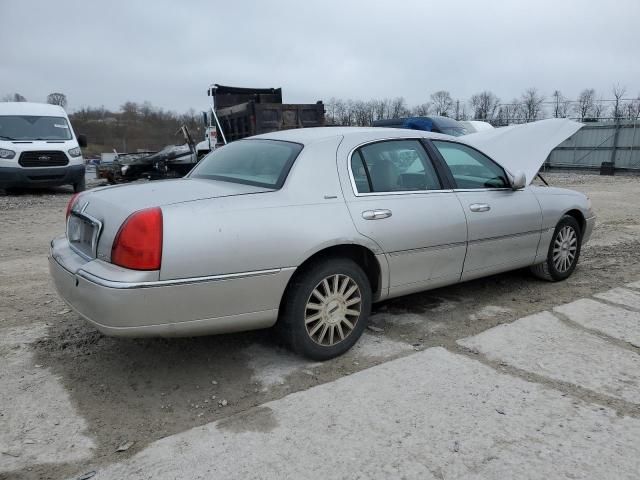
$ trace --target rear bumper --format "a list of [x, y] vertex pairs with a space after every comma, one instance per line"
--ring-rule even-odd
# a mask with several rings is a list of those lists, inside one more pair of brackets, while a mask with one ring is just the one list
[[71, 165], [64, 167], [26, 168], [12, 167], [0, 167], [0, 189], [21, 187], [55, 186], [75, 183], [81, 180], [85, 174], [85, 165]]
[[71, 250], [65, 237], [52, 241], [49, 263], [50, 272], [58, 293], [68, 305], [104, 334], [115, 336], [139, 337], [148, 336], [189, 336], [236, 332], [271, 327], [276, 321], [280, 300], [293, 269], [277, 269], [266, 272], [254, 272], [225, 276], [164, 281], [122, 282], [115, 278], [105, 279], [88, 272], [90, 263], [101, 262], [97, 260], [87, 262]]

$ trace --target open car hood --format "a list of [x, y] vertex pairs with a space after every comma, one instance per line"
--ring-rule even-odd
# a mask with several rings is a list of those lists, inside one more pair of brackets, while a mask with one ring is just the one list
[[482, 131], [464, 136], [457, 139], [485, 153], [505, 168], [512, 175], [519, 171], [523, 171], [526, 176], [526, 184], [531, 183], [551, 151], [557, 146], [580, 129], [584, 124], [565, 119], [548, 119], [525, 124], [511, 126]]

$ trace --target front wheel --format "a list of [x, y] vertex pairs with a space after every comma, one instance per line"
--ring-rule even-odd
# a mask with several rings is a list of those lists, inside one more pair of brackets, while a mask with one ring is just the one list
[[74, 193], [79, 193], [85, 191], [86, 187], [86, 181], [84, 177], [83, 175], [83, 177], [73, 184], [73, 187]]
[[566, 215], [561, 218], [556, 227], [550, 244], [545, 262], [531, 267], [532, 273], [539, 278], [549, 281], [558, 281], [566, 279], [572, 274], [576, 267], [580, 255], [582, 238], [580, 226], [574, 217]]
[[335, 258], [316, 263], [297, 274], [288, 288], [278, 324], [281, 335], [294, 351], [313, 360], [327, 360], [345, 353], [356, 343], [366, 326], [371, 308], [372, 296], [370, 284], [366, 275], [360, 266], [350, 259]]

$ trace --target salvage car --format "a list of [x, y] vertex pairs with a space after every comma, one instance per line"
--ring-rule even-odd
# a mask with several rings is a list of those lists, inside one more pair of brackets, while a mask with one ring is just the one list
[[275, 327], [295, 352], [320, 361], [345, 353], [356, 342], [366, 326], [373, 302], [529, 266], [536, 276], [552, 281], [564, 280], [576, 269], [581, 247], [590, 237], [596, 219], [589, 199], [580, 192], [530, 184], [551, 149], [579, 129], [581, 125], [567, 120], [547, 120], [531, 124], [488, 131], [457, 138], [435, 133], [401, 129], [323, 127], [276, 132], [240, 140], [211, 152], [183, 179], [100, 188], [74, 196], [67, 207], [67, 234], [51, 242], [50, 270], [59, 294], [72, 308], [104, 334], [124, 336], [190, 336]]

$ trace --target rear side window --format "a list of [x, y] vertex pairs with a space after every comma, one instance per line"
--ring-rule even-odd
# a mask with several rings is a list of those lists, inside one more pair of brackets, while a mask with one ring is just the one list
[[489, 158], [476, 150], [465, 145], [456, 143], [435, 140], [431, 141], [438, 150], [451, 171], [458, 188], [463, 189], [506, 188], [509, 186], [504, 170]]
[[351, 158], [351, 168], [358, 193], [397, 192], [433, 190], [441, 189], [441, 185], [435, 170], [421, 143], [416, 140], [392, 140], [365, 145], [355, 151]]
[[296, 158], [302, 149], [302, 145], [290, 142], [271, 140], [240, 140], [218, 148], [204, 158], [194, 169], [189, 176], [193, 178], [200, 178], [251, 185], [268, 188], [277, 189], [281, 188]]

